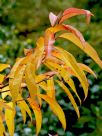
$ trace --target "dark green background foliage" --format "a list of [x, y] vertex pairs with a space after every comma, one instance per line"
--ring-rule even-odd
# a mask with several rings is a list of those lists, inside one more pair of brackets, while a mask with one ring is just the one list
[[[102, 10], [102, 0], [44, 0], [0, 0], [0, 62], [14, 64], [16, 58], [23, 55], [23, 48], [30, 48], [35, 47], [35, 43], [38, 37], [44, 34], [44, 31], [50, 24], [48, 20], [48, 15], [50, 11], [51, 11], [57, 14], [67, 8], [71, 7], [75, 7], [87, 9], [91, 11], [95, 15], [92, 19], [90, 25], [86, 25], [84, 16], [76, 17], [69, 20], [65, 23], [71, 24], [80, 30], [83, 34], [86, 40], [93, 45], [93, 46], [97, 51], [102, 60], [102, 14], [101, 16]], [[43, 120], [42, 129], [40, 135], [48, 135], [48, 133], [54, 134], [58, 133], [61, 136], [102, 136], [102, 72], [100, 68], [87, 56], [80, 50], [74, 45], [69, 42], [63, 41], [61, 40], [56, 42], [56, 46], [60, 46], [71, 52], [77, 59], [79, 62], [83, 62], [91, 67], [96, 73], [98, 77], [96, 80], [92, 75], [87, 75], [89, 80], [90, 85], [88, 98], [82, 104], [80, 108], [81, 117], [78, 121], [76, 114], [67, 97], [64, 93], [62, 93], [61, 89], [56, 86], [57, 91], [56, 92], [56, 97], [59, 103], [64, 110], [66, 116], [67, 122], [67, 129], [65, 133], [57, 119], [53, 114], [48, 106], [44, 102], [42, 110], [43, 116]], [[34, 136], [35, 132], [35, 119], [31, 123], [28, 116], [26, 124], [23, 124], [22, 117], [20, 112], [18, 108], [17, 109], [18, 111], [15, 122], [16, 124], [15, 132], [15, 136]], [[79, 87], [79, 82], [75, 79], [74, 79], [76, 86], [80, 96], [83, 97], [82, 91]]]

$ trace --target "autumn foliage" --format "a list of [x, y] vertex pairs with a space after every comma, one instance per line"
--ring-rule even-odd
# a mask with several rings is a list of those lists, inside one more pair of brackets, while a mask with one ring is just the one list
[[[72, 78], [74, 76], [79, 80], [84, 92], [85, 97], [84, 100], [85, 100], [88, 94], [88, 89], [89, 85], [85, 73], [86, 71], [96, 77], [95, 73], [87, 66], [83, 64], [77, 62], [73, 55], [65, 50], [59, 47], [54, 45], [55, 41], [59, 39], [59, 38], [63, 38], [72, 42], [82, 50], [88, 55], [102, 68], [102, 62], [99, 57], [95, 50], [93, 49], [89, 43], [87, 43], [81, 33], [76, 29], [70, 25], [67, 25], [63, 23], [66, 20], [77, 15], [81, 15], [82, 14], [86, 16], [87, 23], [89, 23], [90, 19], [93, 14], [89, 11], [82, 9], [72, 8], [68, 8], [63, 13], [59, 13], [58, 16], [52, 13], [49, 14], [50, 24], [51, 22], [51, 27], [46, 30], [44, 35], [37, 40], [36, 44], [36, 48], [32, 49], [25, 49], [24, 51], [25, 57], [17, 58], [15, 63], [13, 67], [8, 64], [0, 64], [0, 73], [7, 68], [9, 68], [11, 72], [7, 75], [0, 74], [0, 90], [1, 94], [0, 101], [0, 136], [4, 136], [5, 132], [5, 128], [3, 123], [5, 120], [10, 136], [14, 136], [14, 120], [16, 113], [15, 107], [17, 106], [20, 108], [24, 122], [26, 122], [26, 112], [30, 117], [32, 121], [31, 108], [35, 114], [36, 124], [36, 134], [38, 134], [41, 128], [42, 120], [41, 105], [42, 107], [42, 100], [46, 101], [49, 105], [54, 113], [58, 118], [62, 124], [65, 131], [66, 127], [66, 121], [64, 113], [62, 109], [56, 100], [55, 93], [56, 95], [55, 84], [59, 85], [62, 89], [67, 95], [73, 106], [77, 114], [78, 118], [80, 117], [78, 106], [72, 94], [65, 84], [68, 84], [78, 99], [81, 105], [82, 100], [77, 92], [74, 82]], [[43, 66], [45, 67], [45, 73], [39, 73], [39, 69]], [[27, 96], [25, 98], [23, 95], [23, 91], [26, 87]], [[9, 102], [5, 100], [8, 95], [11, 98]]]

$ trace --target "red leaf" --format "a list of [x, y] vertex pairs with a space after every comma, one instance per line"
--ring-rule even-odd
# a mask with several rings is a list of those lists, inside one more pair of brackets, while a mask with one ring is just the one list
[[72, 33], [81, 41], [82, 45], [85, 45], [85, 41], [83, 35], [79, 32], [81, 31], [79, 31], [75, 28], [70, 25], [59, 24], [59, 25], [52, 27], [48, 30], [52, 31], [54, 33], [64, 30], [68, 31]]
[[90, 11], [82, 9], [74, 8], [68, 8], [70, 9], [66, 9], [63, 13], [63, 16], [60, 21], [61, 24], [64, 20], [65, 20], [74, 16], [84, 14], [86, 17], [87, 23], [91, 22], [90, 21], [91, 16], [93, 16], [93, 15]]
[[67, 30], [76, 35], [77, 38], [81, 41], [82, 45], [85, 45], [85, 41], [83, 35], [75, 28], [70, 25], [63, 25], [66, 29]]
[[52, 48], [53, 50], [53, 45], [55, 41], [54, 37], [54, 33], [48, 30], [45, 32], [44, 42], [45, 48], [46, 57], [47, 56], [51, 56]]

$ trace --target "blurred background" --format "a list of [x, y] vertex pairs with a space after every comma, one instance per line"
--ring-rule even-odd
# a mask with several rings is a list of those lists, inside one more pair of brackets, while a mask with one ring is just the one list
[[[67, 23], [72, 25], [79, 29], [82, 33], [87, 41], [96, 49], [101, 59], [102, 59], [102, 4], [102, 0], [0, 0], [0, 63], [9, 63], [13, 65], [16, 57], [23, 56], [23, 48], [31, 48], [35, 47], [35, 43], [39, 36], [41, 36], [44, 34], [44, 30], [50, 25], [48, 17], [50, 10], [56, 14], [57, 14], [67, 8], [72, 7], [83, 8], [89, 10], [94, 14], [89, 25], [86, 24], [84, 16], [80, 16], [72, 18], [65, 23]], [[53, 113], [51, 111], [49, 107], [44, 102], [42, 110], [43, 116], [43, 122], [41, 131], [39, 136], [48, 136], [49, 133], [53, 135], [57, 134], [60, 136], [102, 136], [102, 71], [88, 56], [84, 54], [81, 50], [71, 43], [66, 41], [60, 40], [55, 43], [56, 46], [60, 46], [64, 48], [73, 54], [77, 58], [78, 62], [82, 62], [89, 66], [94, 70], [98, 77], [96, 80], [93, 76], [87, 74], [90, 83], [89, 94], [85, 102], [83, 102], [80, 108], [81, 118], [78, 120], [75, 112], [67, 97], [60, 89], [56, 87], [57, 89], [56, 93], [56, 97], [59, 103], [63, 109], [65, 113], [67, 121], [67, 128], [65, 132], [62, 128], [60, 123]], [[33, 122], [30, 122], [29, 116], [27, 118], [27, 122], [23, 125], [22, 116], [19, 109], [17, 108], [18, 112], [16, 116], [15, 123], [16, 124], [15, 129], [15, 136], [35, 136], [35, 120], [33, 115]], [[78, 84], [76, 79], [75, 85]], [[79, 87], [79, 92], [82, 91]]]

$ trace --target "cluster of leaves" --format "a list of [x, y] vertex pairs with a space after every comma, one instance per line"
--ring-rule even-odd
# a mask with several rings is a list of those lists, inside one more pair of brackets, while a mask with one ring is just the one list
[[[63, 24], [65, 20], [77, 15], [84, 14], [87, 19], [87, 23], [91, 22], [90, 21], [90, 17], [94, 14], [86, 10], [74, 8], [70, 8], [61, 13], [57, 16], [52, 13], [49, 14], [49, 18], [51, 23], [51, 27], [46, 30], [44, 37], [40, 37], [36, 43], [36, 48], [32, 49], [25, 49], [24, 51], [25, 57], [16, 59], [16, 62], [12, 68], [7, 76], [0, 75], [1, 101], [2, 106], [0, 114], [1, 120], [0, 127], [1, 129], [0, 134], [1, 136], [5, 134], [5, 129], [3, 123], [1, 122], [6, 121], [6, 122], [10, 135], [13, 136], [14, 132], [14, 120], [16, 111], [15, 110], [15, 106], [18, 106], [20, 109], [25, 123], [26, 119], [26, 112], [30, 117], [32, 121], [31, 111], [29, 107], [30, 106], [35, 114], [36, 122], [36, 134], [38, 134], [41, 128], [42, 120], [41, 105], [42, 107], [42, 100], [45, 100], [50, 106], [55, 115], [56, 115], [62, 124], [65, 131], [66, 127], [66, 121], [64, 113], [62, 109], [56, 100], [55, 93], [55, 82], [59, 85], [67, 95], [73, 106], [77, 114], [78, 118], [80, 117], [78, 106], [72, 94], [66, 86], [67, 83], [78, 99], [81, 105], [81, 99], [78, 94], [72, 77], [77, 77], [80, 82], [84, 92], [85, 97], [84, 100], [85, 100], [88, 94], [88, 90], [89, 84], [84, 71], [88, 72], [96, 77], [95, 73], [86, 65], [77, 62], [73, 55], [65, 50], [59, 47], [54, 46], [55, 41], [59, 38], [63, 38], [68, 40], [72, 42], [81, 49], [87, 54], [102, 68], [102, 62], [99, 57], [95, 50], [85, 41], [81, 33], [72, 26]], [[0, 64], [1, 68], [1, 71], [10, 66], [6, 64]], [[47, 68], [44, 73], [39, 73], [39, 69], [43, 67]], [[26, 96], [23, 96], [24, 88], [26, 88]]]

